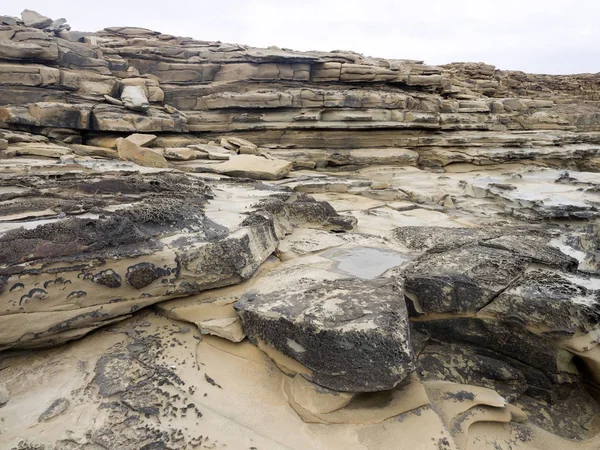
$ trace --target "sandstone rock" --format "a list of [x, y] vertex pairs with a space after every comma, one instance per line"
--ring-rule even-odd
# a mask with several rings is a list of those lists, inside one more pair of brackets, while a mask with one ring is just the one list
[[414, 368], [405, 308], [399, 292], [392, 286], [361, 281], [327, 282], [298, 291], [277, 291], [266, 295], [248, 293], [234, 305], [240, 316], [245, 333], [254, 341], [261, 340], [304, 365], [311, 370], [310, 378], [316, 383], [335, 390], [349, 392], [368, 392], [391, 389], [404, 379]]
[[132, 142], [128, 139], [121, 139], [117, 144], [118, 153], [121, 160], [134, 162], [140, 165], [149, 167], [164, 168], [168, 167], [168, 163], [164, 157], [151, 150], [143, 148]]
[[36, 156], [52, 158], [59, 158], [71, 154], [71, 150], [67, 147], [60, 146], [52, 144], [23, 143], [8, 146], [4, 152], [4, 156], [12, 157], [15, 156]]
[[158, 136], [151, 134], [145, 134], [135, 133], [127, 136], [127, 140], [141, 147], [152, 147], [156, 140]]
[[210, 144], [192, 144], [187, 147], [195, 150], [198, 154], [202, 154], [207, 155], [205, 159], [226, 161], [237, 154], [232, 150], [227, 150], [226, 148], [208, 143]]
[[119, 159], [119, 155], [117, 151], [109, 149], [103, 147], [99, 147], [87, 145], [83, 145], [73, 144], [75, 145], [70, 145], [70, 149], [77, 155], [82, 156], [88, 156], [93, 157], [115, 159]]
[[254, 155], [258, 154], [258, 149], [256, 145], [251, 142], [244, 139], [232, 137], [226, 137], [221, 139], [221, 146], [235, 151], [240, 154], [247, 154]]
[[283, 178], [291, 171], [292, 165], [290, 162], [282, 160], [274, 160], [252, 155], [241, 155], [231, 157], [228, 161], [215, 166], [214, 170], [219, 173], [232, 176], [250, 178], [260, 180], [277, 180]]
[[126, 108], [136, 111], [146, 111], [149, 107], [149, 103], [147, 98], [142, 88], [138, 86], [125, 86], [121, 94], [121, 100]]
[[5, 15], [1, 15], [0, 18], [0, 24], [7, 25], [12, 25], [14, 26], [18, 24], [19, 21], [20, 20], [15, 17]]
[[40, 416], [38, 419], [38, 422], [44, 422], [50, 420], [64, 412], [70, 406], [70, 402], [64, 398], [59, 398], [52, 403]]
[[198, 152], [195, 150], [188, 148], [166, 148], [163, 153], [164, 157], [169, 160], [186, 161], [196, 159]]
[[[232, 448], [444, 448], [600, 448], [598, 388], [600, 381], [599, 317], [600, 233], [595, 222], [600, 216], [600, 119], [599, 74], [545, 75], [499, 70], [485, 63], [455, 63], [435, 67], [413, 60], [373, 58], [349, 51], [307, 52], [196, 40], [133, 27], [112, 27], [94, 33], [70, 31], [65, 19], [52, 20], [25, 10], [24, 21], [0, 15], [0, 269], [0, 351], [30, 349], [1, 356], [2, 447], [13, 448]], [[219, 172], [229, 165], [233, 179]]]
[[[46, 194], [7, 205], [2, 212], [3, 217], [27, 224], [29, 229], [19, 228], [19, 222], [0, 236], [1, 291], [0, 296], [5, 313], [0, 316], [3, 332], [0, 336], [0, 348], [53, 346], [83, 336], [93, 329], [124, 318], [139, 308], [164, 300], [198, 293], [203, 290], [237, 283], [249, 277], [276, 248], [273, 218], [258, 216], [242, 223], [238, 220], [228, 228], [207, 218], [202, 207], [212, 195], [210, 189], [195, 178], [150, 170], [146, 175], [132, 173], [130, 165], [126, 172], [103, 176], [102, 169], [93, 176], [67, 178], [46, 182], [44, 176], [21, 178], [21, 189], [42, 189]], [[104, 216], [87, 218], [64, 217], [65, 212], [72, 215], [84, 214], [97, 207], [104, 208]], [[83, 262], [94, 261], [103, 253], [110, 263], [97, 267]], [[58, 273], [43, 261], [62, 261]], [[37, 211], [54, 220], [37, 222]], [[12, 186], [15, 180], [3, 178], [4, 186]], [[222, 328], [236, 336], [231, 324]], [[219, 324], [209, 324], [212, 330], [218, 330]]]
[[187, 131], [187, 122], [185, 118], [177, 113], [169, 114], [154, 108], [150, 108], [143, 114], [116, 106], [103, 104], [94, 105], [90, 129], [101, 131], [110, 131], [134, 133], [177, 132], [183, 132]]
[[25, 9], [21, 14], [22, 19], [25, 25], [25, 26], [35, 28], [42, 29], [46, 28], [52, 24], [53, 20], [36, 12], [31, 10]]
[[238, 318], [222, 318], [220, 319], [215, 319], [199, 322], [198, 325], [199, 330], [204, 334], [215, 335], [233, 342], [241, 342], [246, 336]]

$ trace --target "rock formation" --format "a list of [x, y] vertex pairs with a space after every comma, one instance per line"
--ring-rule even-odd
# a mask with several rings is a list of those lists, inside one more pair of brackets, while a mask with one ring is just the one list
[[553, 76], [504, 71], [481, 62], [429, 66], [420, 61], [373, 58], [350, 52], [305, 52], [194, 40], [139, 28], [111, 27], [95, 33], [73, 31], [67, 23], [26, 9], [20, 18], [0, 15], [0, 448], [80, 450], [229, 448], [234, 449], [515, 449], [598, 450], [600, 440], [600, 74]]

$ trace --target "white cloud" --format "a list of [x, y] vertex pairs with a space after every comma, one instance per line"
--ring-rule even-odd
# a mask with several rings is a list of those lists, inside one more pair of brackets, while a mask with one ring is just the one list
[[[441, 64], [453, 61], [483, 61], [504, 69], [552, 73], [600, 72], [600, 3], [596, 0], [505, 0], [501, 2], [486, 0], [445, 1], [441, 0], [404, 1], [382, 0], [272, 0], [128, 1], [104, 0], [92, 3], [67, 0], [29, 0], [27, 7], [54, 18], [66, 17], [74, 29], [93, 31], [108, 26], [125, 25], [145, 27], [171, 34], [189, 36], [200, 39], [242, 43], [257, 46], [274, 45], [302, 50], [316, 49], [321, 50], [345, 49], [379, 57], [422, 59], [431, 64]], [[24, 6], [22, 0], [3, 0], [1, 13], [19, 15]]]

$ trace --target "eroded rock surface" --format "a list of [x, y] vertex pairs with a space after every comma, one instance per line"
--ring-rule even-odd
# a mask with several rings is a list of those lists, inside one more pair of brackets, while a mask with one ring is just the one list
[[492, 65], [467, 63], [432, 66], [413, 60], [388, 60], [347, 52], [302, 52], [182, 38], [136, 27], [110, 27], [95, 33], [74, 31], [66, 21], [27, 10], [18, 18], [0, 15], [0, 448], [90, 450], [224, 448], [276, 449], [593, 450], [600, 448], [600, 119], [598, 74], [551, 76], [499, 70]]

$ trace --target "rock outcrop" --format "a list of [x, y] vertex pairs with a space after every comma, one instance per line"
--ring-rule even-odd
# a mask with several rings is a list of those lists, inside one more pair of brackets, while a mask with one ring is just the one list
[[600, 74], [551, 76], [499, 70], [482, 62], [430, 66], [414, 60], [390, 60], [346, 52], [303, 52], [196, 40], [133, 27], [110, 27], [94, 33], [73, 31], [67, 23], [26, 9], [20, 18], [0, 17], [0, 448], [89, 450], [222, 448], [279, 449], [431, 449], [598, 450], [600, 444]]

